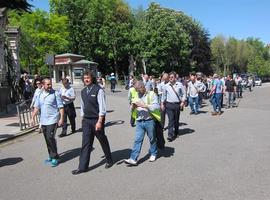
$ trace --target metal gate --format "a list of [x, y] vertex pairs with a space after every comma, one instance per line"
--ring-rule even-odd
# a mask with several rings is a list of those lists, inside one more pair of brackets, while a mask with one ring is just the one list
[[16, 104], [17, 112], [19, 120], [20, 130], [25, 130], [33, 128], [37, 128], [39, 123], [39, 119], [40, 117], [38, 114], [34, 119], [34, 126], [31, 125], [31, 121], [32, 115], [31, 115], [33, 110], [34, 109], [30, 108], [31, 100], [25, 100], [27, 101], [23, 101]]

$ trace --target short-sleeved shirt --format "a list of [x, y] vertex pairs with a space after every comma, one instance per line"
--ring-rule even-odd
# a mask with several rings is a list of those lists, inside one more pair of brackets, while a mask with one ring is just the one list
[[68, 88], [63, 87], [59, 89], [60, 96], [65, 96], [69, 97], [74, 98], [73, 100], [67, 99], [63, 99], [63, 104], [66, 105], [73, 102], [74, 101], [76, 96], [75, 97], [75, 92], [73, 88], [69, 86]]
[[223, 82], [221, 80], [217, 79], [216, 78], [213, 82], [213, 86], [217, 87], [216, 88], [214, 93], [222, 93], [223, 89]]
[[229, 92], [234, 92], [234, 88], [236, 85], [235, 81], [233, 80], [226, 80], [225, 84], [226, 88], [226, 91]]
[[50, 92], [47, 92], [43, 90], [37, 99], [34, 105], [35, 108], [39, 108], [41, 112], [40, 120], [40, 124], [43, 125], [51, 125], [57, 123], [59, 119], [59, 109], [63, 107], [63, 103], [58, 92], [52, 89]]

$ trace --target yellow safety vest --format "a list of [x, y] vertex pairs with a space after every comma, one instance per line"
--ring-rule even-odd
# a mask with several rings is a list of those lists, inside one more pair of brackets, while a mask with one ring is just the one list
[[[150, 114], [154, 120], [156, 120], [160, 122], [161, 120], [161, 116], [160, 109], [156, 109], [152, 111], [150, 111]], [[147, 94], [147, 105], [151, 105], [152, 104], [151, 100], [152, 100], [153, 95], [157, 95], [152, 91], [149, 91]], [[136, 109], [133, 109], [132, 112], [132, 118], [136, 119], [135, 120], [137, 119], [137, 115], [138, 113]], [[138, 100], [140, 98], [136, 99]], [[138, 96], [138, 92], [137, 95]]]

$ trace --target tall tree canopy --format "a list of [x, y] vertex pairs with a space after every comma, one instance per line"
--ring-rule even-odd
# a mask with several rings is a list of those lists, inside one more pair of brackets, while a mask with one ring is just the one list
[[33, 73], [39, 72], [43, 74], [48, 74], [48, 67], [46, 67], [44, 62], [45, 58], [45, 55], [49, 53], [53, 54], [57, 53], [61, 53], [67, 49], [68, 43], [67, 36], [68, 38], [67, 21], [67, 17], [54, 14], [50, 14], [40, 10], [37, 10], [31, 13], [25, 13], [19, 16], [17, 12], [9, 12], [9, 21], [10, 25], [16, 26], [20, 26], [21, 31], [20, 48], [20, 55], [21, 65], [24, 69]]

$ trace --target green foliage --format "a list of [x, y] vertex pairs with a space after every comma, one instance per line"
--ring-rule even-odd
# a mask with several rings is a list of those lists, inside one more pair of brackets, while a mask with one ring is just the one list
[[131, 12], [127, 4], [119, 0], [90, 0], [92, 1], [84, 0], [61, 0], [63, 1], [55, 0], [51, 0], [52, 11], [56, 13], [65, 15], [69, 18], [70, 43], [69, 50], [74, 53], [78, 53], [84, 55], [87, 59], [91, 59], [99, 63], [100, 69], [103, 73], [108, 73], [114, 70], [117, 74], [119, 69], [124, 70], [129, 56], [130, 46], [130, 34], [132, 27], [131, 21], [132, 17]]
[[[67, 24], [67, 17], [54, 14], [50, 14], [40, 10], [37, 10], [31, 13], [25, 13], [20, 16], [17, 12], [9, 12], [9, 19], [10, 25], [16, 26], [20, 26], [21, 31], [20, 48], [20, 57], [22, 68], [23, 68], [33, 73], [37, 73], [41, 67], [45, 65], [44, 61], [46, 53], [50, 53], [52, 54], [57, 53], [61, 53], [67, 49], [68, 43], [67, 37], [69, 35], [66, 24]], [[41, 71], [44, 73], [47, 71], [43, 70]]]
[[137, 63], [140, 63], [140, 60], [146, 61], [146, 67], [147, 73], [158, 74], [164, 71], [169, 71], [173, 70], [185, 74], [189, 72], [192, 66], [201, 70], [204, 71], [207, 64], [209, 65], [210, 59], [210, 50], [208, 36], [207, 32], [197, 23], [187, 16], [180, 12], [160, 7], [158, 4], [152, 3], [146, 11], [139, 9], [135, 12], [135, 23], [132, 31], [133, 53], [137, 59]]
[[224, 75], [229, 74], [236, 72], [240, 73], [241, 72], [252, 72], [257, 73], [261, 75], [267, 73], [267, 69], [259, 69], [258, 67], [266, 68], [267, 64], [264, 64], [265, 61], [269, 60], [269, 52], [262, 42], [257, 39], [248, 38], [245, 42], [245, 40], [238, 40], [232, 37], [228, 39], [222, 36], [218, 36], [213, 38], [211, 42], [212, 58], [212, 64], [214, 71], [218, 73], [222, 72]]

